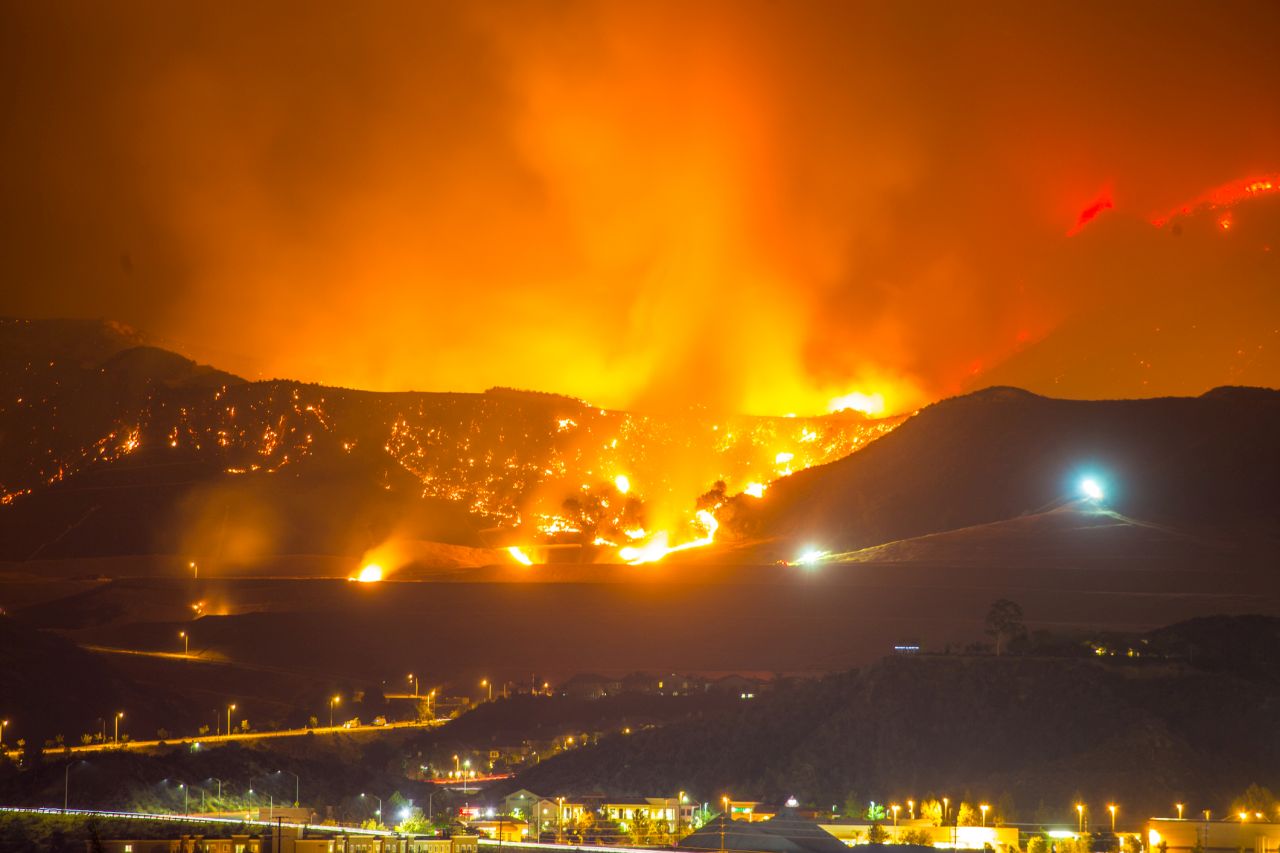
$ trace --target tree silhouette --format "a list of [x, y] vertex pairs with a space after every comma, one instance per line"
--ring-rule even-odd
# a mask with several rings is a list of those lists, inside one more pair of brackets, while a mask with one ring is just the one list
[[1005, 642], [1025, 636], [1025, 627], [1022, 622], [1023, 614], [1021, 607], [1013, 601], [1006, 599], [999, 599], [992, 604], [985, 619], [986, 633], [994, 638], [997, 657], [1002, 653]]

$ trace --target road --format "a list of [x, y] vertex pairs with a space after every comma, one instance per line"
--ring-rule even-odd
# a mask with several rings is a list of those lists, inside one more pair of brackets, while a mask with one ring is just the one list
[[[380, 726], [370, 725], [349, 728], [341, 725], [270, 731], [174, 738], [163, 740], [131, 740], [118, 743], [109, 742], [46, 748], [41, 751], [48, 756], [67, 753], [76, 754], [123, 750], [135, 751], [175, 744], [214, 745], [223, 743], [306, 736], [310, 734], [323, 735], [364, 733], [406, 729], [428, 729], [446, 725], [447, 720], [392, 722]], [[6, 753], [11, 759], [20, 757], [19, 750], [10, 750]]]

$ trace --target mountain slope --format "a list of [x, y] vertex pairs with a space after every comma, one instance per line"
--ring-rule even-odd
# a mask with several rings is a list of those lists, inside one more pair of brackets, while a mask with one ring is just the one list
[[[730, 791], [735, 798], [780, 801], [791, 795], [822, 806], [849, 798], [884, 802], [928, 795], [995, 802], [1008, 797], [1005, 819], [1033, 821], [1042, 802], [1064, 820], [1081, 794], [1092, 799], [1124, 794], [1128, 814], [1159, 813], [1174, 798], [1218, 809], [1252, 782], [1275, 785], [1280, 743], [1269, 737], [1240, 737], [1243, 732], [1265, 733], [1280, 705], [1280, 685], [1266, 669], [1244, 672], [1192, 667], [1182, 658], [1115, 664], [1086, 654], [1080, 658], [933, 656], [888, 658], [866, 669], [797, 684], [743, 705], [737, 712], [607, 740], [598, 747], [564, 754], [528, 770], [511, 784], [537, 791], [636, 793], [685, 789], [710, 800]], [[1280, 619], [1219, 619], [1179, 625], [1131, 642], [1159, 657], [1186, 633], [1215, 633], [1228, 645], [1269, 633], [1268, 655], [1280, 652], [1275, 639]]]
[[1079, 481], [1086, 476], [1097, 477], [1107, 491], [1104, 506], [1131, 518], [1195, 530], [1248, 527], [1274, 537], [1280, 530], [1280, 392], [1260, 389], [1221, 388], [1197, 398], [1106, 401], [1073, 401], [1044, 398], [1017, 389], [993, 388], [930, 405], [866, 451], [780, 481], [761, 502], [738, 501], [734, 508], [734, 528], [742, 537], [783, 537], [791, 542], [811, 541], [830, 551], [849, 550], [1042, 512], [1079, 498]]

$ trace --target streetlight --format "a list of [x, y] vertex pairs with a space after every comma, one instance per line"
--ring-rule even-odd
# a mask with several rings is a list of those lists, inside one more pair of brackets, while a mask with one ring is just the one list
[[912, 821], [915, 819], [914, 808], [914, 800], [908, 799], [907, 802], [909, 813], [909, 817]]
[[[381, 822], [382, 806], [382, 800], [374, 794], [372, 798], [378, 801], [378, 807], [375, 813], [378, 820], [379, 826]], [[365, 798], [367, 794], [361, 793], [360, 797]]]
[[10, 721], [6, 719], [2, 719], [4, 720], [0, 720], [0, 750], [3, 750], [3, 738], [4, 728], [8, 725]]
[[557, 844], [563, 844], [564, 803], [564, 796], [557, 796], [558, 809], [557, 818]]
[[463, 791], [464, 795], [468, 792], [467, 785], [467, 775], [470, 771], [469, 770], [471, 763], [469, 759], [463, 762], [464, 773], [463, 776]]
[[413, 694], [416, 698], [419, 693], [418, 678], [412, 673], [408, 674], [408, 679], [413, 685]]
[[1108, 804], [1107, 808], [1111, 816], [1111, 830], [1114, 835], [1115, 832], [1115, 826], [1117, 807], [1115, 804]]
[[725, 852], [725, 835], [727, 823], [730, 819], [730, 798], [726, 794], [722, 799], [723, 810], [720, 821], [720, 847], [721, 853]]
[[455, 754], [454, 753], [453, 758], [455, 762], [455, 773], [460, 773], [459, 755]]
[[948, 816], [949, 804], [949, 797], [943, 797], [942, 800], [943, 809], [942, 814], [942, 821], [945, 825]]
[[82, 761], [72, 762], [68, 761], [64, 769], [64, 801], [63, 810], [64, 814], [68, 810], [69, 792], [69, 772], [73, 765], [77, 766], [88, 762]]
[[292, 771], [278, 770], [275, 772], [278, 774], [288, 773], [295, 776], [295, 795], [294, 806], [297, 807], [299, 803], [300, 776]]
[[1178, 814], [1178, 819], [1181, 820], [1183, 819], [1183, 815], [1184, 803], [1175, 803]]
[[179, 783], [179, 787], [183, 790], [184, 798], [184, 806], [183, 813], [184, 815], [188, 813], [188, 791], [187, 786], [183, 783]]
[[229, 737], [231, 734], [231, 713], [236, 709], [237, 705], [233, 703], [228, 705], [227, 710], [227, 733]]
[[893, 825], [896, 827], [898, 824], [898, 815], [901, 807], [897, 804], [893, 804], [890, 806], [893, 816]]
[[189, 638], [187, 632], [181, 630], [178, 635], [183, 641], [184, 645], [184, 657], [189, 655]]
[[988, 804], [982, 803], [984, 804], [980, 804], [979, 808], [981, 812], [981, 825], [985, 827], [986, 815], [990, 807]]
[[336, 695], [329, 700], [330, 720], [330, 728], [334, 728], [334, 721], [333, 714], [335, 705], [340, 704], [340, 696]]
[[114, 719], [115, 730], [114, 731], [114, 742], [118, 744], [119, 742], [119, 724], [120, 720], [124, 715], [124, 711], [116, 712]]
[[217, 782], [217, 791], [218, 791], [217, 795], [220, 800], [222, 797], [222, 786], [223, 782], [220, 778], [214, 777], [208, 777], [213, 781]]
[[492, 701], [493, 697], [492, 686], [491, 682], [487, 678], [480, 681], [480, 686], [487, 688], [488, 693], [487, 694], [488, 701]]
[[1077, 803], [1075, 807], [1078, 814], [1078, 833], [1083, 835], [1083, 818], [1085, 807], [1082, 803]]

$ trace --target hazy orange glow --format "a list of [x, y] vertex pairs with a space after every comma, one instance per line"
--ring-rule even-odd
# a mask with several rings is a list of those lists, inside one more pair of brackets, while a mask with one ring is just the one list
[[511, 557], [517, 562], [525, 566], [533, 566], [533, 559], [521, 548], [516, 546], [511, 546], [506, 549]]
[[[1269, 37], [1280, 25], [1276, 4], [937, 4], [739, 0], [388, 2], [360, 14], [268, 4], [88, 4], [67, 16], [45, 3], [8, 4], [0, 76], [24, 83], [6, 108], [0, 203], [5, 314], [113, 317], [155, 334], [156, 342], [253, 379], [283, 377], [376, 390], [470, 390], [509, 386], [567, 393], [608, 409], [820, 414], [841, 398], [860, 411], [904, 412], [948, 394], [1007, 379], [1045, 393], [1117, 394], [1200, 393], [1211, 383], [1275, 374], [1269, 301], [1252, 282], [1214, 278], [1220, 248], [1156, 242], [1130, 225], [1271, 192], [1280, 149], [1279, 72]], [[1171, 320], [1144, 322], [1105, 343], [1073, 330], [1096, 324], [1095, 316], [1190, 301], [1214, 322], [1196, 371], [1162, 349]], [[1137, 354], [1151, 366], [1138, 373], [1112, 369]], [[653, 488], [632, 469], [633, 489]], [[1234, 352], [1263, 352], [1245, 365]]]

